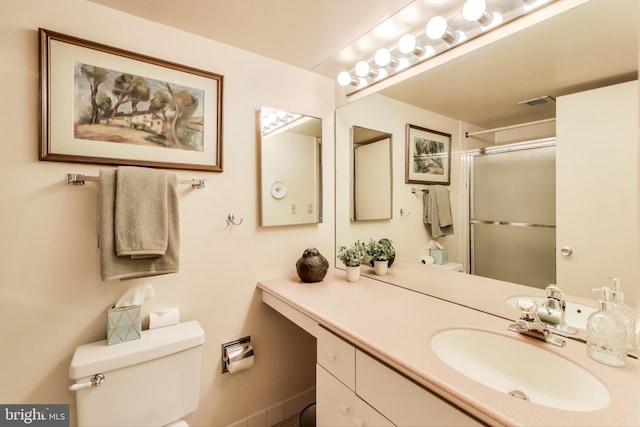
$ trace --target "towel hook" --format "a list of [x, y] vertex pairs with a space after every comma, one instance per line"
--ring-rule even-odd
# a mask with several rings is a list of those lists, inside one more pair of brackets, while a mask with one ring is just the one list
[[243, 220], [242, 218], [238, 221], [240, 222], [236, 222], [235, 219], [234, 215], [231, 213], [229, 213], [226, 220], [228, 226], [233, 224], [234, 225], [238, 225], [242, 224]]
[[401, 208], [400, 211], [401, 218], [402, 217], [407, 217], [409, 216], [411, 212], [409, 211], [407, 211]]

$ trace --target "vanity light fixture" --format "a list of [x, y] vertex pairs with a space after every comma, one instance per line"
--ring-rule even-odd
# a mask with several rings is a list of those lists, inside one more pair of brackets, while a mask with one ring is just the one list
[[412, 54], [419, 57], [425, 53], [425, 49], [417, 44], [416, 37], [411, 34], [404, 34], [399, 40], [398, 45], [398, 49], [401, 53], [406, 54]]
[[368, 77], [375, 77], [379, 74], [377, 69], [371, 67], [367, 61], [362, 60], [358, 62], [355, 66], [355, 72], [357, 76], [365, 78]]
[[260, 109], [262, 113], [261, 118], [261, 125], [263, 134], [265, 134], [283, 126], [296, 120], [302, 116], [299, 114], [288, 113], [287, 111], [264, 107]]
[[453, 44], [457, 42], [459, 38], [457, 33], [449, 26], [447, 21], [444, 17], [440, 16], [435, 16], [429, 20], [426, 26], [426, 33], [429, 38], [433, 40], [442, 40], [448, 44]]
[[466, 1], [463, 7], [463, 16], [467, 21], [476, 22], [480, 25], [483, 31], [487, 30], [501, 24], [503, 20], [501, 13], [493, 12], [488, 9], [486, 0], [466, 0]]
[[482, 26], [486, 26], [490, 24], [493, 19], [493, 15], [487, 8], [486, 0], [466, 0], [463, 7], [463, 17], [468, 21], [476, 21]]
[[[487, 5], [487, 0], [458, 0], [462, 6], [459, 13], [447, 18], [443, 16], [433, 16], [423, 28], [422, 34], [414, 28], [400, 38], [395, 46], [377, 49], [373, 60], [360, 60], [351, 72], [343, 71], [338, 74], [337, 81], [340, 86], [347, 87], [347, 95], [388, 77], [398, 73], [405, 69], [425, 61], [429, 58], [453, 48], [492, 29], [523, 15], [538, 9], [554, 0], [492, 0], [492, 8], [497, 8], [501, 13], [490, 10]], [[460, 31], [454, 30], [449, 24], [449, 18]], [[476, 22], [481, 28], [468, 23]], [[375, 64], [376, 69], [370, 65]]]
[[350, 85], [354, 86], [358, 86], [360, 82], [352, 77], [350, 73], [346, 71], [343, 71], [339, 73], [337, 77], [337, 81], [339, 85], [345, 87]]
[[381, 48], [376, 51], [374, 59], [375, 63], [380, 67], [387, 67], [385, 66], [395, 67], [399, 64], [398, 59], [392, 56], [389, 50], [385, 48]]

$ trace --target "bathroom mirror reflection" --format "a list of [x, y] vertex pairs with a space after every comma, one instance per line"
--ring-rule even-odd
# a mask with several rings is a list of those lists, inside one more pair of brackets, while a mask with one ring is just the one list
[[378, 131], [364, 127], [354, 126], [352, 129], [353, 163], [353, 217], [355, 221], [391, 219], [392, 215], [392, 134]]
[[[459, 262], [469, 269], [469, 201], [465, 155], [471, 150], [497, 145], [556, 137], [556, 99], [567, 95], [620, 84], [638, 79], [638, 3], [634, 0], [620, 0], [613, 8], [608, 0], [590, 0], [468, 53], [434, 67], [411, 78], [365, 96], [356, 94], [350, 102], [336, 110], [336, 178], [338, 182], [349, 174], [349, 165], [345, 158], [349, 156], [350, 138], [348, 129], [355, 124], [384, 128], [396, 138], [404, 138], [404, 126], [408, 123], [452, 133], [452, 179], [450, 187], [453, 213], [456, 228], [455, 234], [438, 240], [448, 251], [450, 262]], [[431, 239], [422, 222], [422, 197], [400, 178], [393, 181], [393, 202], [395, 211], [404, 213], [387, 222], [363, 225], [349, 221], [349, 195], [340, 187], [336, 187], [336, 241], [338, 245], [373, 238], [386, 237], [392, 240], [398, 254], [398, 266], [404, 263], [413, 266], [427, 253], [427, 244]], [[568, 219], [559, 222], [555, 261], [559, 266], [556, 279], [568, 294], [594, 300], [586, 281], [565, 275], [565, 265], [576, 263], [577, 257], [568, 258], [561, 253]], [[583, 147], [581, 151], [562, 156], [556, 165], [558, 177], [572, 177], [573, 170], [590, 151]], [[583, 250], [579, 261], [595, 266], [604, 264], [602, 251]], [[466, 138], [464, 134], [540, 121], [540, 125], [484, 134]], [[635, 280], [627, 280], [626, 296], [633, 304], [639, 291]], [[557, 208], [563, 211], [566, 205], [579, 203], [574, 189], [572, 195], [558, 198], [564, 203]], [[402, 151], [396, 151], [394, 174], [403, 170]], [[362, 274], [393, 283], [394, 275], [376, 276], [366, 268]], [[534, 107], [518, 102], [543, 97], [548, 101]], [[616, 24], [603, 29], [600, 21], [604, 17]], [[634, 279], [635, 274], [615, 264], [615, 268]], [[581, 206], [580, 222], [589, 207]], [[455, 302], [456, 295], [438, 295]], [[597, 250], [598, 239], [593, 237], [591, 245]], [[608, 276], [597, 274], [602, 283], [606, 282]], [[636, 158], [632, 151], [625, 156]], [[586, 230], [583, 235], [594, 236]]]
[[307, 224], [322, 222], [321, 158], [322, 128], [321, 119], [269, 107], [262, 107], [260, 111], [260, 168], [261, 226], [277, 226]]

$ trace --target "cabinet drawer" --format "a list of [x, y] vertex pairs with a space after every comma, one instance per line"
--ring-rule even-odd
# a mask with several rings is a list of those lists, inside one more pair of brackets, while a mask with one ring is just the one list
[[317, 362], [352, 390], [355, 390], [355, 348], [351, 345], [320, 326], [317, 330]]
[[349, 389], [329, 373], [321, 366], [317, 363], [316, 368], [316, 390], [317, 394], [316, 419], [316, 425], [324, 427], [339, 427], [356, 426], [361, 427], [390, 426], [395, 426], [391, 422], [366, 403], [357, 397], [354, 392]]
[[441, 426], [445, 425], [466, 426], [480, 426], [480, 423], [455, 407], [364, 353], [358, 350], [356, 354], [357, 377], [356, 384], [356, 391], [357, 395], [374, 407], [395, 424], [401, 426]]

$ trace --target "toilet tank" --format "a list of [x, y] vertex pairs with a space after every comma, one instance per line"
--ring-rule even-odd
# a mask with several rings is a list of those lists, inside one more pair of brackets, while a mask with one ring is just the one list
[[69, 376], [79, 384], [88, 383], [96, 374], [104, 374], [104, 381], [98, 386], [80, 388], [76, 392], [78, 426], [88, 426], [163, 426], [179, 419], [196, 410], [199, 402], [202, 345], [204, 341], [204, 333], [198, 321], [191, 321], [161, 328], [143, 331], [140, 339], [110, 346], [104, 340], [77, 347], [70, 365]]

